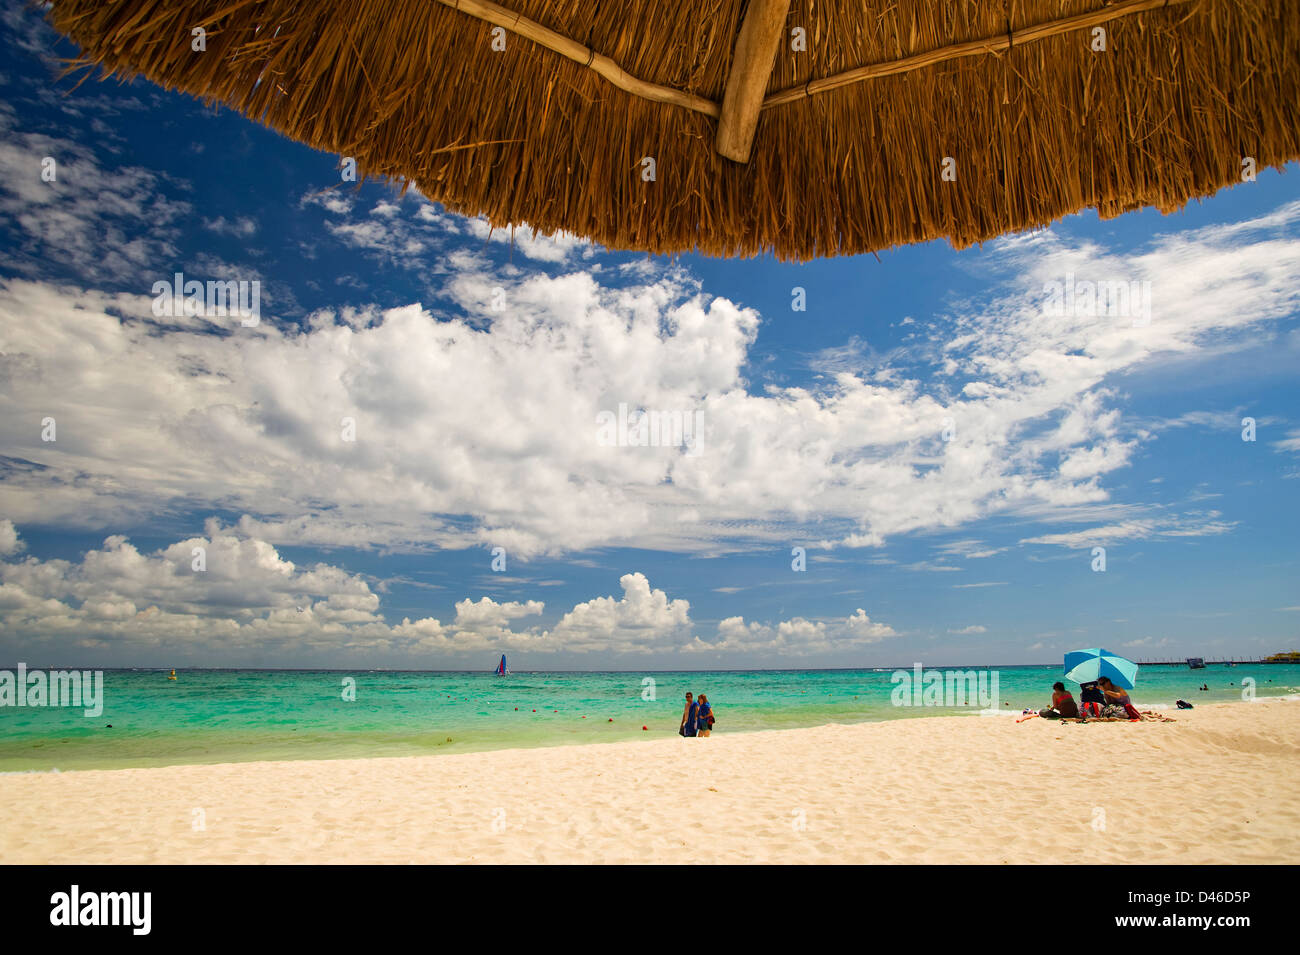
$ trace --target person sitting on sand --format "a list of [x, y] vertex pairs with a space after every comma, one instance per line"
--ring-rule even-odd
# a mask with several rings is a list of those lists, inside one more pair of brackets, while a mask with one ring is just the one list
[[685, 696], [685, 707], [679, 734], [686, 737], [695, 737], [697, 730], [697, 718], [698, 706], [694, 701], [692, 693], [687, 692]]
[[1053, 692], [1051, 706], [1039, 711], [1039, 716], [1047, 719], [1070, 718], [1077, 718], [1079, 714], [1078, 707], [1073, 697], [1065, 688], [1062, 682], [1058, 682], [1053, 685]]
[[1103, 710], [1103, 715], [1115, 718], [1141, 719], [1140, 714], [1132, 704], [1128, 693], [1114, 684], [1109, 678], [1102, 677], [1098, 680], [1107, 703]]
[[1098, 683], [1108, 703], [1115, 703], [1121, 706], [1130, 702], [1129, 694], [1117, 686], [1108, 677], [1099, 677]]
[[712, 709], [705, 694], [701, 693], [699, 697], [697, 716], [697, 734], [701, 737], [709, 737], [711, 733], [711, 728], [713, 721]]

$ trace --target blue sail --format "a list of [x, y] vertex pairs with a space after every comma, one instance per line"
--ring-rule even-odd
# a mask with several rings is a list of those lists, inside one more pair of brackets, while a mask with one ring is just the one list
[[506, 656], [503, 654], [500, 662], [494, 674], [503, 676], [508, 672], [507, 665]]

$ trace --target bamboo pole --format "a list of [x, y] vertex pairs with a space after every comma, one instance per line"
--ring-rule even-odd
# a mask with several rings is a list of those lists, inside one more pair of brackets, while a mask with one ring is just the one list
[[715, 148], [720, 155], [737, 162], [745, 163], [749, 161], [757, 125], [763, 105], [763, 98], [771, 79], [772, 70], [791, 0], [750, 0], [737, 39], [720, 113]]
[[761, 108], [767, 109], [828, 91], [879, 77], [911, 71], [961, 57], [1000, 51], [1060, 34], [1101, 24], [1114, 19], [1167, 6], [1187, 3], [1195, 0], [1122, 0], [1091, 12], [1034, 25], [1006, 34], [944, 47], [905, 58], [860, 67], [777, 92], [765, 99]]
[[593, 70], [617, 87], [644, 99], [671, 104], [716, 118], [719, 114], [719, 105], [708, 99], [645, 81], [626, 72], [611, 58], [595, 52], [573, 40], [488, 0], [438, 0], [438, 2], [480, 20], [495, 24]]

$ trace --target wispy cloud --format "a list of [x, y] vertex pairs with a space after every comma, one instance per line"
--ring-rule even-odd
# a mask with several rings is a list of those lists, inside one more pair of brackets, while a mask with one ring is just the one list
[[1021, 539], [1020, 544], [1035, 544], [1052, 545], [1075, 549], [1110, 545], [1130, 541], [1169, 538], [1215, 536], [1229, 533], [1237, 522], [1221, 520], [1221, 512], [1211, 511], [1204, 514], [1179, 517], [1130, 520], [1115, 524]]

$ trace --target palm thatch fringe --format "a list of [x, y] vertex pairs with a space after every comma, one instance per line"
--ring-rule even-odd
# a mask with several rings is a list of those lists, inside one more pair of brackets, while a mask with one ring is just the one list
[[[741, 255], [770, 252], [788, 259], [859, 253], [941, 237], [960, 247], [1093, 207], [1105, 218], [1145, 205], [1168, 211], [1242, 180], [1243, 164], [1262, 170], [1300, 157], [1300, 3], [1295, 0], [1194, 0], [1138, 11], [1133, 0], [945, 0], [941, 3], [791, 1], [747, 164], [734, 163], [716, 153], [714, 113], [639, 93], [635, 81], [711, 104], [723, 101], [747, 0], [602, 0], [510, 0], [509, 24], [564, 47], [512, 40], [495, 50], [483, 22], [465, 13], [488, 10], [484, 0], [460, 0], [460, 7], [413, 0], [52, 0], [49, 19], [82, 48], [79, 60], [125, 79], [136, 75], [229, 107], [311, 147], [354, 158], [362, 173], [413, 185], [454, 212], [483, 216], [496, 227], [527, 222], [544, 235], [563, 229], [615, 249]], [[1094, 50], [1080, 20], [1107, 22], [1105, 51]], [[196, 28], [207, 30], [204, 52], [191, 45]], [[807, 37], [802, 47], [787, 39], [795, 26]], [[871, 78], [838, 85], [845, 75]]]

